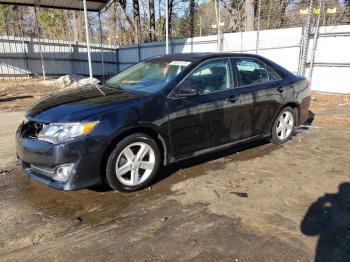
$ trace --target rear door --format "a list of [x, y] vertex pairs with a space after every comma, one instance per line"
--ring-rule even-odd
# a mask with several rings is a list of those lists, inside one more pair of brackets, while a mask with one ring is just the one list
[[237, 57], [232, 59], [233, 63], [233, 67], [236, 72], [239, 87], [240, 103], [240, 113], [245, 117], [238, 122], [237, 122], [240, 126], [239, 128], [242, 134], [242, 139], [253, 137], [269, 132], [271, 122], [274, 116], [285, 96], [283, 89], [284, 84], [282, 79], [273, 69], [269, 67], [261, 60], [253, 57]]

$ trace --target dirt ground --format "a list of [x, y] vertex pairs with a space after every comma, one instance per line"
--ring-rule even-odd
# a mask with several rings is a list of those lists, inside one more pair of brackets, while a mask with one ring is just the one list
[[[313, 93], [311, 108], [313, 119], [311, 124], [298, 129], [292, 140], [281, 146], [260, 142], [231, 149], [202, 158], [164, 168], [159, 178], [151, 188], [135, 193], [119, 193], [101, 187], [71, 192], [58, 191], [24, 177], [21, 171], [15, 165], [13, 136], [17, 125], [23, 118], [23, 113], [10, 111], [23, 111], [32, 101], [53, 90], [42, 87], [35, 82], [30, 84], [23, 82], [12, 91], [6, 86], [1, 95], [0, 126], [5, 128], [0, 129], [0, 220], [0, 261], [52, 260], [99, 261], [248, 261], [350, 261], [350, 96], [330, 95]], [[9, 99], [20, 96], [33, 96], [25, 98]]]
[[43, 97], [48, 94], [60, 89], [57, 87], [47, 85], [43, 85], [41, 80], [34, 78], [32, 79], [3, 80], [0, 81], [0, 111], [4, 112], [13, 111], [25, 111], [28, 106], [33, 102]]

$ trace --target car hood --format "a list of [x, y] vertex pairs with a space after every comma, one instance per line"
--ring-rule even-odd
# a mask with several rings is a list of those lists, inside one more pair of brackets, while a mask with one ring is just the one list
[[100, 114], [108, 110], [130, 103], [139, 99], [145, 95], [143, 94], [126, 92], [119, 89], [111, 88], [105, 86], [99, 85], [97, 87], [93, 85], [88, 85], [83, 87], [66, 90], [61, 92], [55, 93], [40, 100], [33, 104], [27, 111], [26, 116], [29, 119], [45, 123], [62, 122], [69, 122], [80, 121], [95, 118]]

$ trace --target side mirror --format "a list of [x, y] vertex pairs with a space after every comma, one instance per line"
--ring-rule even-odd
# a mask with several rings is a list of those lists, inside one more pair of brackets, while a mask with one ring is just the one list
[[190, 97], [199, 95], [199, 89], [195, 86], [184, 85], [180, 85], [178, 89], [176, 91], [176, 96], [179, 97]]

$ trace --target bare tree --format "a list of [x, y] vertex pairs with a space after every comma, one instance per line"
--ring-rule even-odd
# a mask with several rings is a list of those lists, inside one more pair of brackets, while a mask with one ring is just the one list
[[162, 19], [161, 18], [161, 0], [158, 0], [158, 38], [162, 38], [162, 33], [161, 33], [162, 31], [161, 30], [163, 27], [161, 23]]
[[149, 21], [149, 37], [150, 41], [156, 40], [155, 39], [155, 15], [154, 4], [154, 0], [149, 0], [149, 16], [150, 14]]
[[[165, 31], [165, 25], [164, 9], [168, 8], [169, 14], [169, 35], [173, 38], [182, 38], [197, 35], [197, 31], [202, 35], [208, 35], [216, 33], [212, 25], [216, 24], [213, 0], [204, 1], [196, 0], [168, 0], [168, 6], [164, 6], [165, 0], [160, 0], [115, 0], [105, 14], [101, 16], [103, 28], [109, 28], [104, 33], [104, 37], [109, 39], [109, 44], [122, 44], [141, 43], [147, 40], [151, 41], [164, 39]], [[40, 33], [35, 31], [35, 19], [33, 8], [28, 6], [16, 7], [12, 5], [0, 4], [0, 35], [29, 36], [35, 36], [37, 32], [39, 37], [44, 37], [54, 39], [74, 40], [80, 42], [85, 40], [83, 17], [82, 11], [72, 11], [42, 8], [39, 6], [37, 14], [41, 29]], [[307, 9], [307, 1], [285, 0], [261, 0], [260, 28], [265, 29], [281, 28], [295, 26], [303, 26], [306, 17], [300, 14], [300, 9]], [[220, 9], [221, 14], [222, 28], [224, 32], [250, 31], [255, 29], [257, 0], [218, 0], [224, 8]], [[324, 6], [321, 11], [322, 25], [334, 25], [350, 23], [350, 0], [324, 0]], [[92, 42], [99, 41], [95, 15], [89, 14], [89, 20], [93, 23], [90, 28]]]
[[[227, 11], [229, 15], [228, 20], [228, 27], [229, 31], [234, 32], [241, 30], [242, 30], [242, 26], [244, 21], [244, 12], [245, 14], [244, 7], [244, 3], [243, 1], [235, 0], [222, 0], [223, 5], [224, 7], [224, 11]], [[225, 16], [222, 18], [225, 19]]]
[[[168, 6], [165, 8], [168, 8], [168, 23], [170, 23], [166, 26], [168, 26], [169, 34], [171, 37], [172, 35], [172, 28], [173, 14], [173, 10], [175, 5], [175, 1], [173, 0], [168, 0]], [[164, 21], [163, 26], [163, 30], [165, 36], [165, 24], [166, 24]]]
[[109, 17], [108, 28], [109, 26], [108, 34], [109, 44], [116, 44], [116, 26], [117, 22], [116, 11], [116, 3], [114, 0], [110, 7], [109, 13]]
[[82, 19], [82, 15], [80, 11], [74, 11], [73, 20], [73, 26], [75, 34], [74, 35], [74, 42], [83, 41], [83, 28], [82, 23], [83, 23]]
[[140, 42], [140, 16], [139, 1], [137, 0], [133, 0], [133, 17], [135, 25], [134, 27], [135, 29], [134, 34], [135, 32], [135, 42], [139, 44]]
[[[117, 0], [121, 8], [122, 18], [124, 21], [128, 21], [127, 22], [131, 28], [134, 34], [134, 39], [136, 40], [136, 29], [135, 25], [133, 21], [130, 17], [127, 12], [126, 5], [126, 0]], [[138, 41], [134, 41], [136, 42]]]
[[195, 7], [195, 0], [190, 0], [190, 11], [189, 9], [190, 13], [190, 37], [193, 38], [194, 36], [194, 32], [195, 34], [194, 30], [195, 26], [194, 25]]
[[254, 0], [245, 0], [245, 30], [248, 31], [253, 31], [254, 29], [254, 22], [255, 18], [254, 13]]

